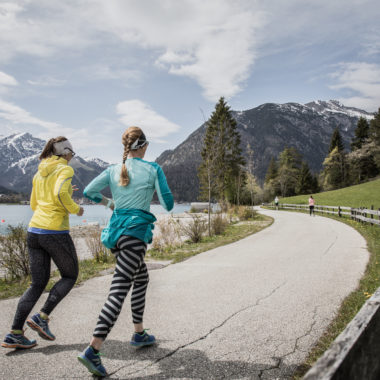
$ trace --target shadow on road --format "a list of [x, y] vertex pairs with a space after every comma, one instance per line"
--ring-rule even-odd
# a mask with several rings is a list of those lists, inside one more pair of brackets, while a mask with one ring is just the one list
[[[165, 348], [160, 348], [159, 344], [149, 347], [137, 349], [130, 346], [128, 341], [107, 340], [102, 350], [104, 354], [103, 361], [112, 378], [129, 378], [146, 380], [176, 378], [199, 379], [280, 379], [289, 379], [295, 372], [298, 366], [292, 365], [288, 366], [283, 364], [280, 359], [273, 357], [272, 363], [265, 364], [248, 362], [236, 360], [222, 360], [224, 355], [214, 360], [209, 359], [205, 352], [197, 349], [183, 348], [175, 352]], [[88, 343], [78, 343], [66, 345], [53, 345], [27, 350], [18, 350], [7, 353], [7, 356], [41, 354], [50, 356], [59, 353], [72, 351], [73, 363], [77, 354], [85, 349]], [[118, 366], [112, 363], [112, 360], [118, 360]], [[120, 365], [120, 361], [125, 361], [125, 365]], [[146, 370], [152, 374], [146, 374]]]

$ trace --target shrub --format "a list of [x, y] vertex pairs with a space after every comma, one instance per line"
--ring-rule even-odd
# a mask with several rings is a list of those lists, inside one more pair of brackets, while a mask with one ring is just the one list
[[203, 235], [207, 229], [207, 226], [206, 221], [202, 216], [196, 215], [192, 215], [190, 221], [179, 224], [180, 228], [180, 231], [189, 238], [191, 242], [196, 243], [200, 242], [202, 238]]
[[115, 260], [115, 256], [101, 243], [101, 229], [98, 227], [94, 228], [89, 228], [85, 238], [86, 244], [91, 254], [96, 262], [100, 262], [107, 263]]
[[155, 227], [157, 230], [154, 235], [152, 243], [152, 248], [156, 249], [161, 252], [169, 248], [179, 247], [182, 243], [180, 235], [180, 227], [179, 223], [173, 220], [173, 218], [168, 219], [160, 219], [155, 223]]
[[257, 214], [257, 212], [250, 207], [242, 206], [241, 206], [237, 208], [237, 214], [239, 218], [239, 220], [245, 221], [254, 218]]
[[225, 214], [219, 213], [212, 215], [211, 224], [212, 235], [220, 235], [224, 233], [227, 226], [228, 226], [229, 222], [227, 218], [227, 217], [223, 215]]
[[0, 265], [4, 272], [5, 278], [10, 277], [11, 280], [25, 278], [30, 274], [29, 263], [29, 256], [27, 248], [27, 242], [26, 240], [27, 234], [25, 225], [21, 224], [17, 226], [8, 226], [8, 234], [4, 236], [0, 236]]

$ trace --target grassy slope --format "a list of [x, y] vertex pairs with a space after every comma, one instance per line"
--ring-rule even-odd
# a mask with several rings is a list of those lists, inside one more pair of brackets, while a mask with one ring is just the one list
[[[313, 195], [317, 203], [315, 204], [336, 206], [359, 207], [371, 207], [372, 204], [376, 210], [380, 208], [380, 179], [378, 179], [373, 181], [341, 189], [320, 193]], [[289, 197], [280, 199], [280, 203], [307, 204], [308, 202], [309, 195], [301, 195], [299, 196]]]

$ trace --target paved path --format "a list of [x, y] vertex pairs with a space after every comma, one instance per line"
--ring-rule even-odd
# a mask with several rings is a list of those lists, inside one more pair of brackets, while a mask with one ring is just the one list
[[[145, 323], [158, 338], [157, 346], [138, 350], [132, 349], [128, 342], [132, 332], [128, 299], [117, 323], [105, 344], [103, 361], [111, 378], [130, 379], [281, 379], [288, 378], [329, 324], [341, 302], [356, 286], [365, 269], [369, 257], [364, 239], [354, 230], [344, 224], [322, 217], [288, 212], [262, 211], [276, 219], [273, 225], [259, 233], [235, 243], [203, 253], [182, 263], [151, 271]], [[51, 327], [58, 339], [52, 344], [39, 340], [39, 346], [31, 350], [14, 352], [0, 349], [0, 379], [49, 379], [92, 378], [76, 360], [76, 355], [86, 346], [109, 287], [111, 275], [90, 280], [71, 292], [53, 313]], [[10, 326], [17, 299], [0, 301], [1, 318], [0, 331], [4, 334]], [[34, 337], [35, 333], [29, 330], [27, 335]]]

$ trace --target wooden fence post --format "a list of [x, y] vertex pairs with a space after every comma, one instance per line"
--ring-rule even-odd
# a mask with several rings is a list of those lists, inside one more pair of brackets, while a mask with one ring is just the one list
[[[371, 225], [373, 225], [372, 220], [373, 218], [374, 220], [374, 215], [372, 214], [370, 215], [371, 219]], [[373, 204], [372, 206], [371, 204], [371, 210], [375, 209], [374, 208]]]
[[339, 205], [338, 208], [338, 216], [341, 217], [341, 209]]

